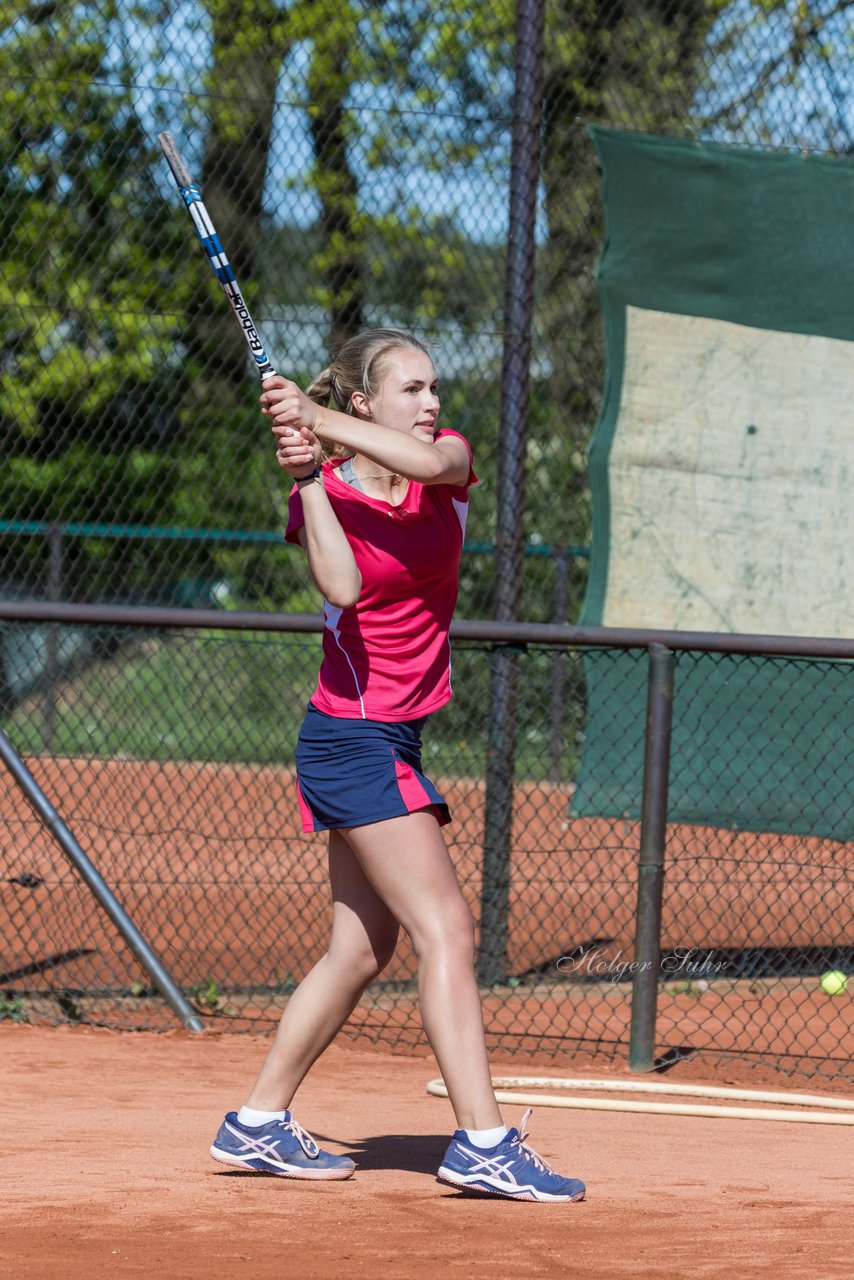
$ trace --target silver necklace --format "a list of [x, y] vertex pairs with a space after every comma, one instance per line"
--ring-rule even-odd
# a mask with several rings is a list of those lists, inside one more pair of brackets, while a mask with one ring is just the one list
[[355, 487], [359, 487], [362, 481], [383, 478], [390, 478], [394, 480], [399, 480], [403, 478], [397, 473], [386, 471], [379, 473], [371, 473], [363, 475], [356, 473], [352, 457], [349, 457], [343, 462], [339, 470], [344, 480]]

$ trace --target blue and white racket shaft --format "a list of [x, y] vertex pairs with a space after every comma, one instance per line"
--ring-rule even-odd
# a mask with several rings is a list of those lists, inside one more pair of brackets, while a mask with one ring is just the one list
[[203, 247], [207, 254], [214, 272], [224, 291], [244, 336], [261, 380], [274, 376], [276, 372], [263, 346], [247, 306], [240, 291], [232, 268], [202, 198], [200, 189], [194, 184], [169, 132], [158, 134], [158, 140]]

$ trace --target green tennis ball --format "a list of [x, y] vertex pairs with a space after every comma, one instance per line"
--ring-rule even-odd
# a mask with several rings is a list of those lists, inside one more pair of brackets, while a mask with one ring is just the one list
[[825, 993], [832, 996], [844, 993], [848, 985], [848, 978], [846, 974], [839, 970], [834, 970], [823, 973], [820, 982], [822, 988]]

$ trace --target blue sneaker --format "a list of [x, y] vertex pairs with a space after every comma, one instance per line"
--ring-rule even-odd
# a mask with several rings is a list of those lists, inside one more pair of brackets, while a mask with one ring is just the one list
[[469, 1192], [487, 1193], [517, 1200], [548, 1202], [571, 1202], [584, 1200], [586, 1188], [584, 1182], [560, 1176], [535, 1152], [524, 1143], [527, 1136], [525, 1127], [532, 1112], [529, 1108], [522, 1119], [521, 1132], [512, 1127], [503, 1141], [491, 1148], [484, 1149], [473, 1146], [468, 1140], [464, 1131], [458, 1130], [454, 1133], [438, 1173], [438, 1179]]
[[355, 1163], [347, 1157], [334, 1155], [319, 1148], [316, 1142], [293, 1118], [290, 1112], [286, 1111], [284, 1120], [270, 1122], [257, 1127], [246, 1126], [238, 1122], [236, 1112], [227, 1113], [210, 1149], [210, 1155], [217, 1161], [250, 1171], [268, 1173], [283, 1177], [318, 1180], [348, 1179], [355, 1170]]

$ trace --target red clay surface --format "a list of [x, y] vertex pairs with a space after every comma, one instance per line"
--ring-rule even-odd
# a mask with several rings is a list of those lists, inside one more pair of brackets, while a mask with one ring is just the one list
[[[588, 1201], [579, 1205], [537, 1205], [466, 1199], [434, 1179], [452, 1123], [448, 1102], [425, 1095], [425, 1083], [439, 1073], [430, 1056], [393, 1056], [337, 1044], [321, 1059], [300, 1092], [295, 1113], [331, 1149], [351, 1152], [360, 1168], [346, 1183], [313, 1184], [242, 1175], [210, 1162], [207, 1149], [223, 1110], [239, 1105], [266, 1048], [262, 1037], [125, 1034], [78, 1028], [41, 1029], [0, 1025], [0, 1083], [7, 1106], [3, 1145], [4, 1193], [0, 1210], [0, 1272], [14, 1280], [88, 1280], [92, 1277], [163, 1277], [169, 1280], [372, 1277], [552, 1277], [608, 1280], [850, 1280], [854, 1247], [852, 1128], [537, 1108], [532, 1119], [531, 1144], [557, 1167], [589, 1182]], [[519, 1074], [520, 1061], [494, 1059], [494, 1074]], [[566, 1060], [560, 1074], [589, 1074], [584, 1065]], [[505, 1120], [519, 1123], [514, 1108], [504, 1105]]]
[[[329, 915], [323, 837], [306, 840], [299, 829], [292, 776], [280, 768], [185, 763], [45, 758], [31, 761], [37, 779], [178, 982], [188, 989], [212, 979], [224, 990], [298, 981], [326, 947]], [[631, 989], [614, 968], [603, 983], [560, 981], [555, 962], [582, 942], [604, 940], [590, 963], [618, 965], [632, 957], [639, 824], [623, 819], [571, 819], [568, 788], [540, 782], [517, 786], [510, 885], [509, 972], [518, 974], [543, 965], [545, 981], [486, 995], [486, 1014], [492, 1045], [538, 1050], [583, 1037], [589, 1044], [627, 1042]], [[674, 826], [669, 827], [663, 926], [664, 946], [704, 948], [854, 946], [854, 846], [818, 839]], [[145, 977], [87, 890], [76, 883], [60, 850], [5, 773], [0, 780], [0, 827], [5, 832], [0, 900], [12, 923], [4, 938], [3, 973], [24, 975], [3, 985], [10, 990], [26, 989], [32, 968], [60, 955], [44, 970], [53, 989], [126, 988]], [[843, 1074], [854, 1055], [853, 982], [844, 997], [826, 998], [815, 979], [747, 982], [723, 972], [706, 974], [711, 988], [701, 996], [684, 990], [683, 973], [662, 985], [658, 1023], [660, 1050], [682, 1046], [713, 1052], [752, 1052], [831, 1060], [826, 1075]], [[457, 821], [446, 830], [463, 888], [477, 918], [480, 909], [484, 787], [480, 780], [458, 779], [444, 785]], [[401, 994], [356, 1014], [366, 1027], [388, 1029], [411, 1043], [421, 1034], [413, 1000]], [[384, 977], [411, 980], [416, 967], [406, 938]], [[119, 1021], [146, 1023], [142, 1003]], [[19, 883], [21, 877], [42, 877], [35, 887]]]

